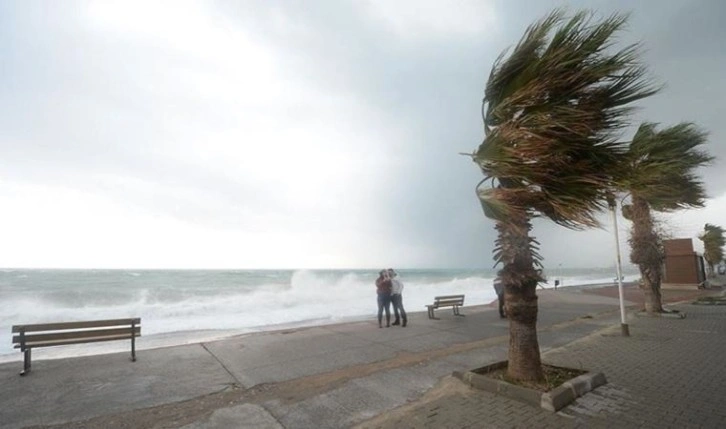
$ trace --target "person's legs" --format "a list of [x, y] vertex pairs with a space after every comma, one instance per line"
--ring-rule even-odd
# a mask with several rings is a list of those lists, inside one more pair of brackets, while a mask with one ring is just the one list
[[378, 311], [377, 316], [378, 318], [379, 328], [382, 328], [382, 318], [384, 307], [384, 295], [382, 294], [378, 294], [377, 297]]
[[504, 311], [504, 294], [498, 294], [498, 305], [500, 318], [505, 318], [506, 316], [505, 312]]
[[397, 299], [398, 303], [398, 309], [399, 309], [402, 321], [402, 327], [406, 327], [407, 325], [407, 317], [402, 301], [402, 295], [399, 294]]
[[384, 305], [386, 316], [386, 320], [387, 324], [386, 327], [390, 327], [390, 313], [391, 295], [389, 294], [385, 294], [383, 295], [384, 299]]
[[401, 299], [401, 295], [399, 294], [395, 294], [391, 296], [391, 301], [393, 308], [395, 319], [392, 325], [399, 325], [400, 323], [400, 317], [399, 310]]

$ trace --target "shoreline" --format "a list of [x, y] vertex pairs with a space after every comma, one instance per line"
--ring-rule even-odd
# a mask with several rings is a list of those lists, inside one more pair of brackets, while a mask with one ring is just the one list
[[[363, 322], [376, 319], [375, 313], [363, 316], [351, 316], [332, 319], [310, 319], [248, 328], [183, 330], [143, 335], [143, 319], [142, 323], [142, 335], [136, 339], [136, 350], [151, 350], [245, 337], [255, 335], [282, 332], [291, 332], [313, 328]], [[33, 357], [33, 361], [67, 359], [127, 352], [129, 347], [124, 340], [117, 342], [81, 344], [46, 348], [37, 350]], [[618, 299], [618, 285], [613, 283], [599, 283], [595, 284], [581, 284], [542, 288], [537, 289], [538, 295], [544, 292], [548, 295], [560, 291], [593, 294]], [[637, 282], [629, 281], [623, 283], [625, 307], [642, 306], [642, 293], [637, 287]], [[704, 290], [663, 289], [663, 304], [689, 299]], [[23, 354], [16, 349], [12, 352], [0, 355], [0, 364], [23, 361]], [[476, 311], [491, 311], [497, 306], [497, 299], [491, 301], [462, 307]], [[425, 310], [409, 311], [408, 314], [424, 314]], [[714, 291], [721, 287], [715, 286]]]
[[[309, 319], [247, 328], [183, 330], [143, 335], [143, 319], [142, 323], [142, 335], [136, 339], [136, 350], [150, 350], [244, 337], [254, 335], [273, 333], [288, 331], [292, 332], [310, 328], [357, 323], [376, 319], [375, 313], [371, 311], [371, 315], [359, 316], [350, 316], [333, 319]], [[93, 356], [127, 352], [129, 347], [126, 341], [70, 345], [38, 349], [33, 356], [33, 361], [68, 359], [79, 357]], [[552, 293], [559, 291], [588, 291], [613, 287], [612, 283], [599, 283], [595, 284], [582, 284], [553, 287], [545, 287], [537, 289], [538, 294], [543, 292]], [[0, 364], [23, 361], [23, 354], [16, 350], [6, 354], [0, 354]], [[495, 299], [491, 301], [462, 307], [477, 311], [491, 311], [498, 301]], [[425, 314], [425, 310], [409, 311], [408, 314]], [[628, 282], [627, 286], [633, 286], [635, 282]]]
[[[373, 311], [370, 315], [362, 316], [351, 316], [334, 319], [311, 319], [268, 325], [247, 328], [183, 330], [143, 335], [143, 319], [142, 323], [142, 335], [136, 339], [136, 350], [150, 350], [244, 337], [248, 336], [285, 331], [296, 331], [310, 328], [361, 322], [376, 319]], [[80, 357], [103, 355], [126, 352], [129, 348], [125, 341], [71, 345], [38, 349], [33, 356], [33, 361], [68, 359]], [[555, 287], [538, 288], [537, 293], [548, 291], [553, 294], [560, 290], [567, 291], [587, 291], [614, 286], [605, 282], [596, 284], [581, 284]], [[0, 364], [23, 361], [23, 354], [16, 350], [10, 353], [0, 355]], [[475, 304], [463, 307], [476, 310], [480, 307], [484, 311], [490, 311], [492, 306], [497, 304], [495, 299], [489, 302]], [[425, 310], [409, 311], [408, 314], [426, 313]], [[632, 281], [629, 286], [636, 284]]]

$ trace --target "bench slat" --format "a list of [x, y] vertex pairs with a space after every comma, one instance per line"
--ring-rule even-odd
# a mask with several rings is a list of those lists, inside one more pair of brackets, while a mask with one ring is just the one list
[[[124, 335], [129, 339], [131, 336], [131, 329], [130, 326], [126, 328], [97, 329], [82, 331], [66, 331], [54, 333], [30, 334], [25, 334], [25, 341], [27, 345], [34, 342], [50, 342], [58, 340], [75, 339], [110, 336]], [[134, 330], [135, 336], [140, 336], [141, 326], [136, 326]], [[13, 343], [20, 343], [20, 335], [16, 335], [12, 337]]]
[[[79, 339], [70, 339], [50, 341], [30, 343], [26, 343], [26, 348], [34, 348], [54, 346], [75, 344], [97, 342], [119, 340], [129, 340], [131, 337], [128, 335], [117, 335], [115, 336], [111, 336], [95, 337]], [[16, 348], [20, 348], [19, 343], [13, 347]]]
[[450, 300], [446, 301], [438, 301], [433, 305], [438, 307], [447, 306], [463, 305], [463, 301], [459, 300]]
[[435, 297], [435, 300], [455, 299], [464, 299], [465, 295], [448, 295], [446, 296], [439, 296]]
[[26, 332], [34, 332], [56, 330], [65, 330], [86, 328], [101, 327], [125, 325], [130, 325], [133, 323], [140, 326], [140, 318], [129, 318], [125, 319], [113, 319], [88, 321], [40, 324], [16, 325], [12, 326], [12, 333], [19, 333], [22, 329]]

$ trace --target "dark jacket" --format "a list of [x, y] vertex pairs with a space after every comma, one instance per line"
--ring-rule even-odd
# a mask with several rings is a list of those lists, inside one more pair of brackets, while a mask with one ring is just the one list
[[377, 293], [380, 294], [390, 294], [392, 289], [392, 287], [390, 279], [386, 279], [382, 276], [379, 276], [377, 280], [376, 281], [376, 285]]

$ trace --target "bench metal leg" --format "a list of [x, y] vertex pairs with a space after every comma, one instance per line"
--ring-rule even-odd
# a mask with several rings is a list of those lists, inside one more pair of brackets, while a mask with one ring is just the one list
[[439, 320], [439, 318], [435, 317], [434, 311], [436, 308], [437, 307], [430, 306], [429, 309], [429, 318], [435, 320]]
[[31, 370], [31, 350], [33, 350], [29, 348], [24, 351], [24, 368], [20, 375], [23, 376], [30, 372]]
[[459, 306], [455, 306], [453, 307], [454, 315], [457, 316], [464, 317], [465, 315], [460, 314], [460, 310]]
[[136, 360], [135, 345], [135, 324], [136, 323], [132, 322], [131, 331], [131, 361], [135, 362]]

